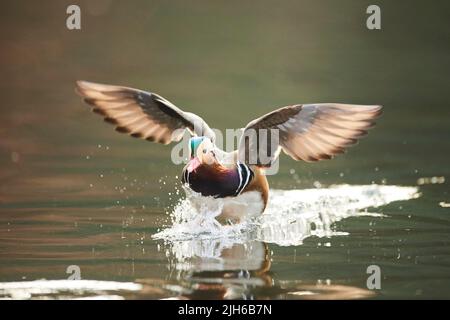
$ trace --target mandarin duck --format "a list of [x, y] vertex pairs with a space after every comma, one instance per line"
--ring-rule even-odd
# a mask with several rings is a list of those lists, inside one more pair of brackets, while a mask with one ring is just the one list
[[[240, 221], [244, 218], [261, 215], [267, 206], [269, 195], [269, 186], [265, 172], [277, 159], [281, 150], [294, 159], [309, 162], [314, 162], [332, 158], [338, 154], [344, 153], [346, 148], [356, 143], [358, 139], [366, 135], [368, 130], [375, 125], [374, 120], [380, 116], [382, 107], [378, 105], [359, 105], [332, 103], [298, 104], [279, 108], [248, 123], [245, 127], [237, 149], [232, 152], [225, 152], [215, 145], [216, 134], [202, 118], [195, 114], [182, 110], [158, 94], [122, 86], [101, 84], [77, 80], [76, 90], [88, 105], [93, 106], [93, 111], [103, 116], [105, 121], [113, 124], [118, 132], [125, 133], [133, 137], [164, 144], [180, 141], [187, 130], [190, 134], [189, 147], [190, 158], [181, 175], [183, 184], [189, 189], [200, 195], [193, 200], [196, 207], [211, 201], [221, 201], [219, 221]], [[273, 139], [268, 143], [261, 143], [262, 130], [276, 130], [277, 139]], [[251, 131], [256, 134], [251, 140], [246, 133]], [[261, 161], [260, 154], [267, 154], [265, 162]], [[255, 153], [256, 157], [248, 157]]]

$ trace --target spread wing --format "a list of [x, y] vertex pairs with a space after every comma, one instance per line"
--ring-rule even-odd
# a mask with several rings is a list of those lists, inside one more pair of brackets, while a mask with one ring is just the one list
[[[276, 110], [250, 122], [245, 128], [239, 144], [238, 154], [240, 161], [248, 163], [250, 159], [256, 160], [256, 165], [263, 166], [269, 166], [277, 157], [281, 149], [295, 160], [300, 160], [311, 162], [332, 158], [333, 156], [344, 152], [346, 148], [356, 143], [358, 139], [367, 134], [367, 130], [375, 125], [374, 120], [382, 114], [381, 106], [373, 105], [327, 104], [311, 104], [287, 106]], [[264, 131], [268, 132], [262, 137]]]
[[103, 116], [104, 120], [115, 125], [117, 131], [129, 134], [134, 137], [145, 139], [151, 141], [167, 144], [173, 141], [179, 141], [183, 136], [185, 129], [189, 130], [192, 135], [207, 136], [213, 141], [215, 140], [214, 133], [202, 118], [192, 113], [183, 111], [164, 98], [156, 94], [136, 89], [126, 87], [94, 83], [83, 81], [77, 81], [77, 92], [83, 97], [85, 102], [93, 107], [93, 111]]

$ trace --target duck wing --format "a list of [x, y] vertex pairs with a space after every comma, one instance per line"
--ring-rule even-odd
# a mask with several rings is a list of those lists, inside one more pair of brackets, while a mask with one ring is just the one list
[[116, 130], [120, 132], [129, 134], [133, 137], [140, 138], [164, 144], [180, 140], [187, 129], [192, 135], [203, 136], [208, 136], [213, 142], [215, 139], [215, 134], [201, 117], [189, 112], [185, 112], [164, 98], [157, 94], [127, 87], [94, 83], [83, 81], [76, 81], [76, 91], [83, 97], [85, 102], [93, 107], [93, 111], [103, 116], [105, 121], [111, 123], [116, 126]]
[[308, 104], [288, 106], [278, 109], [248, 123], [239, 142], [238, 155], [240, 161], [264, 167], [268, 167], [278, 156], [281, 149], [295, 160], [302, 160], [308, 162], [330, 159], [337, 154], [344, 153], [346, 148], [356, 143], [358, 139], [366, 135], [368, 129], [372, 128], [375, 124], [374, 120], [380, 116], [382, 107], [377, 105], [360, 105], [324, 103], [322, 104]]

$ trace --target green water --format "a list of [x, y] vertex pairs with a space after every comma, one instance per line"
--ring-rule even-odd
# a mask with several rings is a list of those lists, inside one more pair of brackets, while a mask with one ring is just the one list
[[[325, 298], [450, 298], [450, 209], [449, 182], [450, 130], [450, 93], [448, 89], [450, 66], [450, 44], [449, 3], [444, 1], [377, 1], [382, 10], [382, 31], [369, 31], [365, 26], [367, 1], [261, 1], [255, 2], [231, 1], [82, 1], [82, 30], [69, 32], [65, 27], [66, 9], [72, 1], [3, 1], [0, 16], [0, 91], [2, 99], [0, 137], [0, 282], [43, 279], [67, 279], [66, 268], [70, 265], [79, 265], [82, 279], [140, 282], [147, 288], [126, 298], [163, 298], [182, 294], [190, 297], [245, 298], [306, 298], [292, 292], [310, 290]], [[287, 190], [313, 188], [317, 180], [324, 186], [335, 184], [378, 184], [416, 186], [422, 177], [440, 177], [440, 183], [419, 185], [420, 198], [391, 204], [372, 210], [386, 217], [354, 217], [338, 221], [332, 228], [349, 234], [322, 238], [311, 236], [298, 246], [254, 243], [263, 254], [259, 265], [253, 265], [243, 257], [228, 273], [210, 271], [204, 261], [194, 262], [185, 270], [176, 269], [176, 257], [166, 256], [167, 244], [152, 239], [152, 235], [171, 223], [169, 213], [182, 195], [176, 193], [181, 167], [170, 162], [170, 148], [120, 135], [89, 110], [74, 93], [74, 82], [79, 79], [125, 85], [155, 91], [184, 109], [200, 114], [214, 129], [236, 128], [277, 107], [297, 103], [330, 102], [383, 105], [385, 113], [369, 136], [346, 154], [333, 160], [314, 164], [299, 163], [285, 157], [281, 159], [280, 172], [269, 180], [272, 188]], [[374, 263], [382, 270], [381, 290], [371, 291], [366, 288], [366, 268]]]

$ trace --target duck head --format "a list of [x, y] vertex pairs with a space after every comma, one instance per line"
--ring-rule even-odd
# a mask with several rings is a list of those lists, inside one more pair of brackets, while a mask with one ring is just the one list
[[215, 147], [209, 138], [205, 137], [194, 137], [189, 140], [190, 159], [187, 166], [187, 169], [189, 173], [196, 170], [199, 166], [204, 165], [211, 165], [217, 162], [216, 156], [214, 151]]

